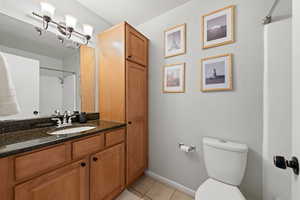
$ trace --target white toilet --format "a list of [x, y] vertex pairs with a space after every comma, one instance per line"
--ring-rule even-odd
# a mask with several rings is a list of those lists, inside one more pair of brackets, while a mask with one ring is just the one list
[[240, 191], [238, 187], [242, 180], [246, 169], [248, 148], [247, 145], [222, 140], [218, 139], [208, 138], [203, 138], [204, 157], [205, 163], [208, 174], [210, 178], [203, 183], [198, 189], [196, 193], [196, 200], [246, 200], [242, 193]]

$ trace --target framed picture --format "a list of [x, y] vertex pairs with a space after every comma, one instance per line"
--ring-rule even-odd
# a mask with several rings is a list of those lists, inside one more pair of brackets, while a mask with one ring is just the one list
[[166, 58], [183, 54], [187, 53], [186, 52], [186, 24], [181, 24], [168, 29], [164, 32], [164, 36], [165, 44], [164, 42], [165, 48], [164, 46], [165, 52], [165, 58]]
[[215, 91], [232, 90], [232, 54], [227, 54], [223, 55], [211, 57], [210, 57], [202, 59], [201, 76], [202, 76], [201, 83], [201, 89], [203, 92], [210, 91]]
[[202, 36], [203, 48], [209, 48], [223, 45], [233, 43], [234, 41], [234, 18], [235, 6], [230, 6], [223, 8], [208, 14], [202, 16]]
[[176, 64], [168, 65], [164, 66], [163, 73], [163, 92], [166, 93], [184, 93], [185, 91], [185, 63], [178, 63], [180, 64]]

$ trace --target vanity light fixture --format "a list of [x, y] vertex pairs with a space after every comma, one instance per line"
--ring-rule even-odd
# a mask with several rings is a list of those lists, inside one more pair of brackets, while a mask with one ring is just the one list
[[73, 32], [75, 28], [77, 23], [77, 19], [74, 17], [70, 15], [65, 15], [66, 31], [66, 35], [69, 39], [71, 37], [72, 33]]
[[83, 33], [76, 31], [77, 19], [71, 15], [65, 15], [65, 21], [63, 22], [58, 22], [52, 19], [54, 15], [55, 11], [55, 7], [54, 6], [50, 4], [45, 2], [41, 2], [40, 4], [41, 8], [41, 14], [35, 13], [37, 12], [32, 12], [33, 15], [43, 20], [43, 30], [47, 30], [49, 26], [49, 24], [51, 24], [55, 25], [60, 33], [69, 39], [70, 39], [72, 35], [76, 35], [82, 38], [83, 41], [86, 45], [91, 40], [93, 33], [93, 27], [87, 24], [84, 24], [82, 28], [83, 29]]
[[41, 10], [43, 21], [43, 28], [46, 30], [48, 27], [50, 21], [51, 23], [52, 18], [54, 15], [55, 11], [55, 7], [52, 5], [46, 2], [41, 2], [40, 5], [41, 6]]
[[91, 25], [87, 24], [83, 24], [83, 31], [86, 36], [86, 39], [89, 40], [90, 40], [93, 33], [93, 27]]

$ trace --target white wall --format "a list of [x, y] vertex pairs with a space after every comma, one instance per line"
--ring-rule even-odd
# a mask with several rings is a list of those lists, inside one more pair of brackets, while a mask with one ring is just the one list
[[12, 54], [19, 56], [30, 58], [36, 60], [37, 60], [40, 62], [40, 66], [43, 67], [47, 67], [62, 68], [63, 64], [62, 60], [50, 57], [37, 54], [29, 52], [30, 51], [25, 51], [18, 49], [5, 46], [0, 44], [0, 51], [7, 53]]
[[[247, 170], [241, 189], [248, 199], [262, 200], [262, 155], [263, 119], [263, 32], [262, 19], [268, 12], [273, 2], [272, 0], [256, 0], [248, 1], [232, 0], [228, 1], [220, 0], [194, 0], [138, 26], [137, 28], [150, 39], [149, 80], [149, 124], [150, 160], [149, 167], [151, 171], [193, 189], [197, 188], [207, 177], [204, 165], [202, 146], [202, 137], [208, 136], [228, 139], [245, 143], [249, 145], [248, 165]], [[236, 14], [236, 43], [206, 50], [201, 49], [200, 16], [232, 4], [237, 5]], [[234, 53], [233, 68], [234, 90], [225, 92], [200, 93], [200, 59], [206, 57], [225, 53]], [[186, 94], [162, 94], [162, 65], [186, 61]], [[164, 59], [163, 50], [164, 46], [163, 31], [172, 26], [183, 23], [187, 23], [187, 51], [185, 55]], [[186, 155], [178, 150], [178, 142], [196, 145], [198, 152]], [[291, 7], [290, 1], [284, 1], [277, 9], [275, 15], [288, 15]]]
[[39, 86], [40, 84], [40, 115], [43, 116], [48, 116], [54, 113], [54, 111], [58, 109], [62, 112], [63, 102], [63, 88], [58, 76], [41, 76]]
[[[300, 95], [299, 91], [300, 81], [299, 77], [300, 73], [300, 64], [299, 60], [300, 56], [300, 37], [299, 39], [300, 31], [300, 0], [293, 0], [293, 9], [292, 32], [292, 54], [293, 52], [292, 63], [293, 67], [292, 68], [292, 137], [293, 155], [298, 157], [299, 160], [300, 156], [300, 126], [299, 122], [300, 116]], [[300, 181], [299, 176], [294, 176], [292, 180], [292, 200], [300, 200]]]
[[[63, 62], [64, 70], [69, 71], [75, 72], [76, 74], [76, 106], [77, 110], [80, 110], [81, 103], [80, 98], [80, 53], [79, 49], [75, 51], [73, 55], [70, 56], [63, 59]], [[64, 74], [67, 75], [71, 75], [69, 74]]]
[[264, 80], [264, 120], [263, 153], [263, 161], [264, 165], [263, 172], [263, 200], [291, 199], [291, 180], [292, 170], [284, 170], [276, 168], [273, 163], [273, 155], [283, 155], [288, 159], [291, 155], [291, 90], [292, 66], [291, 62], [292, 54], [292, 40], [291, 36], [292, 28], [291, 19], [278, 21], [265, 26], [265, 53]]
[[64, 111], [69, 111], [73, 112], [74, 111], [78, 111], [78, 107], [76, 107], [77, 100], [76, 95], [78, 95], [76, 89], [76, 76], [74, 75], [69, 75], [64, 77], [64, 81], [62, 93], [63, 99], [63, 105], [62, 107]]

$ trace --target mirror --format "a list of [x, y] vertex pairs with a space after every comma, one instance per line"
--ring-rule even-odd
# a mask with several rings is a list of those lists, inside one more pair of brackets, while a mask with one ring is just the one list
[[20, 114], [9, 116], [0, 116], [0, 120], [12, 120], [51, 116], [55, 110], [59, 110], [63, 112], [67, 110], [72, 111], [80, 111], [81, 104], [80, 99], [80, 51], [79, 44], [48, 31], [42, 31], [41, 36], [34, 25], [32, 25], [0, 13], [0, 51], [7, 61], [9, 71], [16, 93], [17, 101], [20, 108]]

